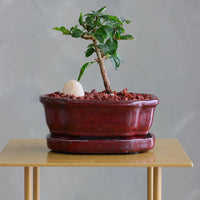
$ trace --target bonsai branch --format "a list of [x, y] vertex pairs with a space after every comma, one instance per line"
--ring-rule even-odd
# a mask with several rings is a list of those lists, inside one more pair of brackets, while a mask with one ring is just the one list
[[[92, 36], [94, 35], [83, 35], [80, 37], [86, 40], [94, 40], [96, 39]], [[113, 38], [113, 39], [118, 40], [122, 40], [122, 39], [114, 37]]]
[[104, 63], [104, 59], [107, 57], [102, 57], [100, 50], [98, 46], [97, 41], [96, 39], [93, 39], [93, 42], [97, 56], [96, 62], [97, 61], [98, 63], [100, 68], [101, 74], [104, 84], [106, 91], [106, 92], [110, 94], [111, 93], [112, 93], [111, 85], [110, 84], [107, 74]]
[[94, 40], [94, 37], [91, 35], [83, 35], [82, 38], [88, 40]]

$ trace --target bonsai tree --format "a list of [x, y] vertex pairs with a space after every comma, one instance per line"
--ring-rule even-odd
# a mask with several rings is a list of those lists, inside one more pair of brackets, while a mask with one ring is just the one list
[[[78, 20], [79, 24], [74, 26], [69, 29], [63, 26], [53, 28], [66, 35], [91, 41], [87, 47], [85, 54], [86, 58], [96, 53], [96, 58], [86, 63], [82, 66], [78, 77], [78, 81], [74, 80], [68, 81], [63, 87], [63, 92], [57, 92], [41, 95], [40, 100], [44, 106], [46, 121], [50, 132], [47, 136], [47, 145], [52, 150], [58, 152], [86, 154], [102, 154], [131, 153], [145, 151], [153, 148], [155, 143], [155, 135], [148, 133], [152, 124], [155, 108], [159, 101], [156, 96], [149, 94], [127, 92], [127, 88], [120, 92], [112, 91], [104, 63], [107, 58], [112, 62], [115, 69], [118, 69], [122, 60], [117, 52], [119, 40], [130, 40], [134, 39], [132, 35], [125, 34], [124, 25], [131, 23], [129, 20], [112, 15], [104, 14], [106, 6], [96, 11], [92, 11], [84, 15], [81, 12]], [[87, 68], [94, 63], [98, 63], [106, 91], [98, 92], [94, 89], [90, 92], [84, 92], [83, 88], [79, 81]]]
[[98, 63], [105, 88], [106, 92], [110, 94], [112, 91], [110, 83], [107, 74], [104, 62], [105, 59], [110, 59], [115, 69], [119, 67], [122, 61], [122, 59], [117, 52], [118, 46], [118, 40], [131, 40], [135, 38], [129, 34], [124, 34], [125, 32], [124, 27], [124, 23], [128, 24], [132, 21], [122, 18], [118, 18], [117, 16], [105, 14], [103, 13], [107, 7], [105, 6], [96, 11], [83, 15], [81, 11], [79, 18], [79, 25], [74, 26], [69, 29], [63, 26], [52, 28], [61, 32], [65, 35], [71, 36], [75, 38], [79, 38], [87, 40], [91, 40], [92, 43], [88, 45], [85, 55], [87, 57], [91, 56], [95, 51], [97, 58], [93, 61], [87, 62], [82, 66], [78, 77], [78, 81], [80, 80], [83, 74], [87, 67], [88, 67], [94, 63]]

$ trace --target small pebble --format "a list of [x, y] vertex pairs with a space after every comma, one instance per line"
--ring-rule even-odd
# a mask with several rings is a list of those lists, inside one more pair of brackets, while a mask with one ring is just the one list
[[74, 95], [76, 97], [80, 97], [85, 95], [82, 85], [80, 84], [81, 83], [75, 80], [71, 80], [67, 82], [63, 87], [63, 93], [66, 95]]

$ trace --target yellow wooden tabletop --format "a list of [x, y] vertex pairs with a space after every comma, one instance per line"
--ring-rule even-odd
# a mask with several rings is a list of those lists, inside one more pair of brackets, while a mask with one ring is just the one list
[[154, 149], [144, 153], [133, 154], [115, 155], [84, 155], [64, 154], [56, 153], [52, 152], [47, 148], [45, 139], [11, 139], [0, 154], [0, 166], [22, 166], [45, 167], [49, 166], [56, 167], [54, 166], [63, 167], [67, 166], [84, 167], [192, 167], [193, 164], [180, 144], [177, 139], [157, 139]]

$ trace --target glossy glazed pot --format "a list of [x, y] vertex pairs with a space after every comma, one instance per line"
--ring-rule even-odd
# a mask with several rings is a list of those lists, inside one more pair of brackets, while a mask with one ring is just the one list
[[52, 136], [57, 137], [70, 136], [74, 136], [81, 137], [79, 136], [90, 137], [122, 137], [144, 135], [148, 134], [150, 128], [152, 124], [154, 115], [155, 107], [158, 105], [159, 101], [157, 97], [153, 95], [151, 100], [141, 101], [122, 101], [118, 102], [106, 101], [73, 100], [70, 100], [62, 98], [58, 98], [50, 97], [47, 95], [41, 95], [40, 98], [41, 103], [44, 105], [46, 120], [49, 130]]

